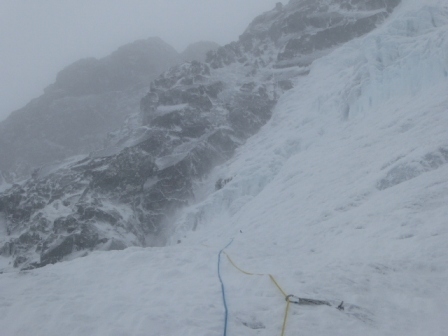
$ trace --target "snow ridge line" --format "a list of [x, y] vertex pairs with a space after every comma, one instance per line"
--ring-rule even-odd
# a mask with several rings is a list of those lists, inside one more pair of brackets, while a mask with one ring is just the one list
[[225, 310], [224, 329], [223, 336], [226, 336], [227, 334], [228, 314], [228, 310], [225, 293], [225, 288], [221, 275], [220, 269], [221, 259], [221, 255], [225, 249], [231, 245], [234, 239], [232, 238], [230, 242], [222, 249], [220, 251], [218, 255], [218, 275], [221, 285], [222, 296], [224, 308]]

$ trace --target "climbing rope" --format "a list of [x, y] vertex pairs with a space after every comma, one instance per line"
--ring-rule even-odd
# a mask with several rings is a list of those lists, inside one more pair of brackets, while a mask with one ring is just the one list
[[225, 254], [227, 258], [234, 267], [241, 272], [247, 275], [266, 275], [264, 274], [252, 273], [245, 271], [236, 265], [227, 253], [224, 252], [224, 254]]
[[285, 297], [287, 296], [285, 292], [280, 286], [275, 279], [270, 273], [269, 276], [272, 281], [280, 291], [283, 295]]
[[[303, 305], [323, 305], [332, 306], [329, 302], [321, 300], [309, 299], [305, 298], [301, 298], [294, 295], [287, 295], [286, 293], [279, 284], [273, 275], [269, 274], [257, 273], [252, 273], [244, 270], [235, 264], [231, 257], [224, 251], [233, 241], [233, 238], [219, 253], [218, 260], [218, 273], [221, 284], [224, 307], [225, 307], [225, 315], [224, 336], [226, 336], [227, 332], [228, 311], [225, 294], [225, 288], [223, 282], [221, 278], [220, 270], [220, 266], [221, 254], [225, 254], [230, 263], [239, 271], [244, 274], [252, 276], [261, 276], [268, 275], [271, 280], [281, 293], [286, 301], [286, 305], [281, 334], [281, 336], [285, 335], [290, 305], [292, 304]], [[340, 302], [342, 303], [336, 308], [342, 312], [344, 309], [344, 302]]]
[[248, 272], [242, 269], [235, 264], [228, 254], [224, 252], [224, 253], [232, 265], [238, 270], [243, 273], [247, 275], [255, 275], [260, 276], [269, 275], [270, 278], [275, 285], [286, 298], [287, 295], [275, 279], [271, 274], [253, 273]]
[[238, 270], [244, 274], [253, 276], [254, 275], [260, 276], [269, 275], [270, 279], [279, 290], [286, 299], [287, 303], [286, 305], [284, 318], [283, 321], [282, 331], [281, 336], [284, 336], [286, 329], [288, 314], [291, 301], [290, 302], [289, 297], [286, 293], [278, 283], [274, 277], [274, 276], [270, 274], [254, 273], [248, 272], [244, 270], [237, 266], [228, 254], [224, 252], [224, 253], [231, 264]]
[[283, 324], [282, 329], [281, 336], [284, 336], [285, 334], [287, 321], [290, 304], [290, 302], [291, 301], [287, 300], [287, 303], [285, 311]]
[[230, 242], [222, 249], [220, 251], [218, 255], [218, 275], [221, 285], [222, 296], [224, 308], [225, 310], [224, 327], [224, 331], [223, 335], [226, 336], [227, 334], [228, 314], [228, 309], [227, 305], [225, 292], [225, 288], [221, 275], [220, 269], [221, 259], [221, 255], [225, 249], [229, 246], [230, 246], [233, 241], [233, 237]]

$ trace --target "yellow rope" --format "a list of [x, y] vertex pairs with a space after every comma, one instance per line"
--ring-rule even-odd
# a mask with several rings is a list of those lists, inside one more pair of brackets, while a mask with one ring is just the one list
[[[236, 265], [227, 253], [223, 252], [234, 267], [241, 272], [247, 275], [255, 275], [262, 276], [267, 274], [253, 273], [247, 272]], [[289, 299], [287, 299], [287, 304], [286, 306], [284, 319], [283, 323], [281, 336], [284, 336], [285, 333], [288, 314], [290, 303]], [[268, 274], [270, 278], [275, 285], [286, 299], [287, 296], [286, 292], [281, 288], [281, 287], [275, 279], [273, 275], [269, 274]]]
[[283, 295], [286, 299], [287, 294], [285, 292], [280, 286], [275, 279], [270, 273], [269, 276], [273, 282]]
[[251, 273], [243, 270], [235, 264], [228, 254], [224, 252], [231, 264], [238, 270], [243, 273], [247, 275], [257, 275], [261, 276], [266, 274], [263, 274]]
[[288, 314], [290, 303], [290, 302], [288, 299], [287, 302], [285, 312], [284, 321], [283, 323], [281, 336], [284, 336], [286, 328], [287, 318], [288, 318]]

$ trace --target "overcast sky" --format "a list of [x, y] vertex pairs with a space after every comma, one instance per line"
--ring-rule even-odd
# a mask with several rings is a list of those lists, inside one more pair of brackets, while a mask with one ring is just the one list
[[237, 39], [254, 17], [273, 8], [277, 2], [287, 3], [287, 0], [96, 0], [0, 0], [0, 120], [4, 119], [10, 112], [23, 106], [31, 99], [41, 95], [45, 87], [53, 82], [58, 71], [73, 62], [84, 57], [104, 57], [120, 46], [138, 39], [158, 36], [181, 52], [189, 43], [205, 40], [214, 41], [222, 45]]

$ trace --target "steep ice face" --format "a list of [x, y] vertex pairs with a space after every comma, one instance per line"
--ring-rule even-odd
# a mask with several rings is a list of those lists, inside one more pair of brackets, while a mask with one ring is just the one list
[[[448, 102], [445, 94], [448, 84], [448, 8], [442, 4], [422, 6], [419, 2], [408, 2], [399, 14], [394, 14], [386, 24], [363, 38], [354, 40], [335, 50], [330, 54], [314, 62], [307, 77], [299, 77], [294, 84], [294, 88], [281, 97], [268, 124], [245, 144], [227, 164], [216, 168], [202, 188], [208, 190], [209, 196], [201, 203], [184, 212], [178, 221], [173, 243], [183, 238], [193, 229], [215, 230], [224, 223], [218, 218], [226, 218], [225, 222], [240, 222], [241, 212], [267, 208], [269, 202], [280, 209], [282, 204], [297, 208], [291, 214], [310, 222], [320, 222], [319, 216], [328, 205], [312, 200], [317, 198], [333, 203], [330, 199], [338, 200], [341, 191], [347, 188], [363, 190], [344, 205], [332, 205], [341, 209], [356, 207], [377, 192], [394, 189], [446, 169], [448, 144], [446, 131]], [[290, 197], [272, 189], [269, 185], [278, 183], [279, 173], [284, 181], [295, 179], [298, 190], [291, 190]], [[213, 192], [218, 179], [230, 179], [220, 190]], [[257, 219], [263, 223], [267, 221], [257, 215]], [[256, 199], [269, 200], [262, 204]], [[272, 214], [272, 223], [277, 222]]]

